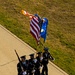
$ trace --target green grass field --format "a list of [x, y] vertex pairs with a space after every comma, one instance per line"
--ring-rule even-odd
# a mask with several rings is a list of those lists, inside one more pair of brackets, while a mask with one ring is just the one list
[[44, 46], [46, 46], [50, 48], [50, 51], [53, 56], [55, 59], [56, 60], [52, 63], [54, 63], [69, 74], [70, 75], [75, 75], [75, 0], [0, 0], [0, 24], [1, 24], [13, 33], [20, 38], [25, 42], [31, 46], [38, 51], [43, 51], [43, 47], [42, 44], [38, 45], [38, 47], [35, 40], [30, 33], [30, 25], [29, 27], [30, 22], [28, 17], [24, 16], [21, 14], [21, 10], [23, 9], [31, 13], [32, 14], [36, 14], [36, 13], [40, 15], [43, 18], [44, 17], [48, 18], [49, 22], [48, 27], [48, 33], [46, 42], [44, 43], [42, 38], [41, 37], [41, 42], [42, 42]]

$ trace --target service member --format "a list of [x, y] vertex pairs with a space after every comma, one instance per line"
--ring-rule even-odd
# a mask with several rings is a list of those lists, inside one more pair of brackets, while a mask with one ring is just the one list
[[37, 75], [41, 75], [40, 70], [42, 67], [42, 63], [43, 57], [42, 56], [42, 52], [38, 52], [37, 54], [38, 56], [36, 58], [39, 63], [39, 65], [37, 69]]
[[29, 56], [30, 56], [29, 62], [29, 66], [28, 69], [29, 75], [31, 75], [35, 74], [35, 69], [34, 58], [34, 54], [30, 54]]
[[21, 56], [21, 60], [17, 65], [18, 75], [27, 75], [28, 63], [27, 59], [26, 61], [26, 56]]
[[48, 65], [47, 67], [49, 60], [53, 60], [53, 58], [49, 52], [48, 50], [49, 50], [46, 46], [44, 49], [43, 55], [43, 59], [42, 63], [43, 67], [42, 71], [42, 75], [44, 75], [45, 72], [45, 75], [48, 75]]

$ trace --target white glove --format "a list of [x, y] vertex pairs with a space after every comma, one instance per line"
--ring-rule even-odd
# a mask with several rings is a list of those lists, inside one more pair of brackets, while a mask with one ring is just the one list
[[41, 62], [43, 59], [43, 57], [40, 57]]
[[32, 73], [35, 73], [35, 70], [32, 70]]
[[43, 68], [41, 67], [40, 65], [39, 69]]
[[37, 61], [37, 59], [34, 59], [34, 63], [38, 62]]
[[25, 71], [24, 70], [23, 75], [26, 75], [28, 73]]

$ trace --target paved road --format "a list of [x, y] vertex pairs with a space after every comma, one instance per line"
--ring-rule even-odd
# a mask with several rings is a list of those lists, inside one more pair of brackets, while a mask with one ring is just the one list
[[[28, 55], [32, 53], [33, 53], [37, 52], [32, 48], [17, 37], [9, 31], [0, 25], [0, 75], [17, 75], [17, 71], [16, 67], [17, 61], [18, 63], [17, 57], [14, 51], [16, 48], [17, 53], [18, 51], [19, 56], [23, 55], [27, 55], [27, 59], [28, 58], [30, 57]], [[50, 62], [48, 66], [49, 70], [49, 75], [69, 75], [63, 71], [51, 62]]]

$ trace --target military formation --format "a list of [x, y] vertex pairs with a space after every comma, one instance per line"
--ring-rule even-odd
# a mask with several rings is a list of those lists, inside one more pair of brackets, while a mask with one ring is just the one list
[[48, 75], [48, 64], [49, 60], [54, 60], [54, 59], [51, 55], [48, 50], [50, 49], [46, 48], [48, 47], [44, 48], [44, 52], [38, 52], [36, 57], [34, 57], [34, 54], [30, 54], [29, 57], [30, 55], [30, 59], [28, 59], [27, 61], [26, 56], [21, 56], [21, 58], [20, 56], [21, 60], [17, 65], [17, 67], [18, 75]]

